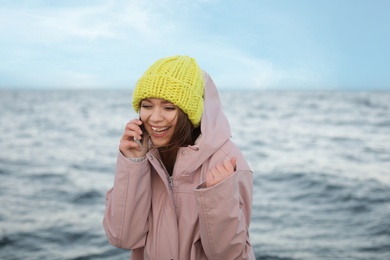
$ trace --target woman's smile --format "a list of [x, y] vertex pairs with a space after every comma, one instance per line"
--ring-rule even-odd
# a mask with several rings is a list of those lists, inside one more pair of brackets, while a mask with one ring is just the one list
[[168, 129], [170, 128], [168, 127], [155, 127], [151, 126], [151, 129], [155, 132], [163, 132], [167, 130]]
[[167, 127], [158, 127], [150, 126], [151, 131], [150, 132], [151, 135], [157, 138], [162, 138], [166, 136], [169, 132], [170, 127], [166, 126]]

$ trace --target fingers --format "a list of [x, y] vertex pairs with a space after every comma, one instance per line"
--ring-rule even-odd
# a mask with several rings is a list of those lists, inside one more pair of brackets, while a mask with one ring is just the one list
[[136, 142], [140, 148], [141, 147], [143, 146], [143, 145], [140, 140], [139, 140], [135, 137], [133, 137], [134, 142]]
[[[148, 139], [146, 138], [142, 138], [147, 135], [146, 134], [142, 132], [141, 125], [142, 125], [142, 121], [138, 119], [134, 119], [127, 123], [125, 128], [124, 133], [121, 138], [119, 148], [122, 153], [123, 154], [127, 157], [136, 157], [143, 156], [146, 152], [144, 148], [147, 141], [144, 139]], [[143, 141], [143, 143], [140, 142], [141, 138]]]
[[210, 187], [215, 185], [225, 179], [231, 175], [235, 172], [236, 164], [237, 159], [234, 157], [229, 160], [225, 160], [218, 164], [214, 167], [208, 171], [206, 178], [206, 187]]
[[236, 160], [238, 160], [234, 157], [233, 157], [229, 160], [225, 160], [216, 166], [217, 169], [220, 174], [225, 175], [227, 174], [228, 175], [232, 174], [235, 170], [236, 164]]
[[134, 136], [138, 140], [140, 140], [143, 133], [141, 127], [142, 123], [143, 122], [138, 119], [134, 119], [126, 124], [126, 126], [124, 134], [121, 139], [132, 140]]
[[233, 166], [233, 171], [237, 170], [236, 169], [236, 165], [237, 159], [236, 157], [232, 157], [230, 161]]

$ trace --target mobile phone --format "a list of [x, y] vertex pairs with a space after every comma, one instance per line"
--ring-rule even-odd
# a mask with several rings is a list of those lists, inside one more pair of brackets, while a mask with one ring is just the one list
[[146, 130], [144, 126], [144, 124], [143, 122], [141, 126], [140, 126], [142, 133], [140, 142], [141, 142], [142, 144], [144, 135], [146, 132]]
[[[133, 136], [133, 140], [141, 147], [143, 146], [143, 137], [146, 130], [145, 131], [144, 123], [142, 123], [142, 125], [140, 127], [142, 132], [141, 139], [139, 140], [134, 137]], [[140, 117], [139, 119], [141, 120]]]

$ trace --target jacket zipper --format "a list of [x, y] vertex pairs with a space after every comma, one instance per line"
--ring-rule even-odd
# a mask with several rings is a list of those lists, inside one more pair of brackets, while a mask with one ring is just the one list
[[169, 188], [171, 192], [173, 201], [174, 207], [177, 208], [177, 206], [174, 195], [174, 185], [173, 176], [168, 176], [168, 180]]
[[160, 163], [163, 167], [164, 170], [167, 177], [168, 183], [168, 187], [171, 193], [174, 208], [176, 208], [178, 207], [174, 196], [174, 183], [173, 172], [172, 175], [169, 175], [168, 171], [167, 171], [165, 166], [162, 161], [158, 152], [157, 152]]

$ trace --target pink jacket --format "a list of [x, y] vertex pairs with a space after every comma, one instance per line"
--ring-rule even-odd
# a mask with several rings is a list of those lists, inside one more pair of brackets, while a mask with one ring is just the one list
[[[251, 215], [253, 182], [252, 172], [239, 149], [230, 140], [231, 133], [228, 121], [221, 109], [221, 105], [215, 85], [207, 73], [204, 73], [205, 81], [205, 107], [201, 123], [201, 134], [195, 146], [182, 147], [179, 151], [172, 178], [168, 178], [155, 149], [151, 149], [146, 155], [146, 159], [140, 162], [132, 162], [119, 153], [117, 160], [117, 166], [114, 184], [113, 188], [108, 191], [106, 197], [106, 209], [103, 221], [103, 225], [109, 241], [114, 246], [132, 250], [131, 259], [186, 260], [218, 259], [222, 260], [243, 259], [255, 259], [249, 238], [249, 228]], [[237, 157], [236, 171], [230, 177], [210, 188], [204, 188], [205, 175], [211, 167], [223, 160], [234, 156]]]

